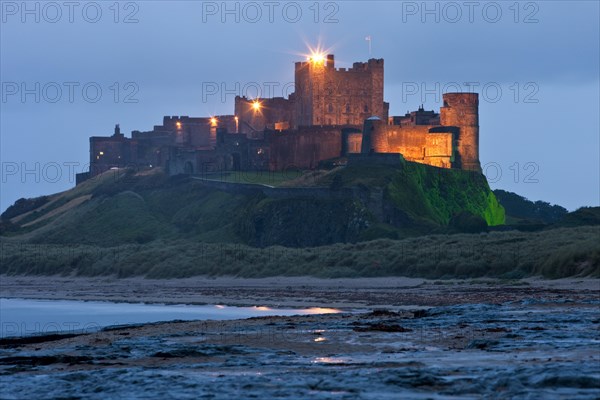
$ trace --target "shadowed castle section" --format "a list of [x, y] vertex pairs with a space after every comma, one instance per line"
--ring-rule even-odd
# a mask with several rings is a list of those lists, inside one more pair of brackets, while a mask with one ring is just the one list
[[419, 109], [401, 116], [389, 116], [389, 104], [384, 101], [384, 59], [375, 59], [354, 63], [352, 68], [336, 68], [333, 54], [295, 63], [295, 91], [286, 98], [278, 97], [261, 99], [235, 98], [234, 114], [208, 117], [170, 116], [163, 117], [163, 123], [146, 132], [133, 131], [130, 139], [125, 137], [117, 126], [113, 135], [108, 137], [95, 136], [90, 138], [90, 171], [76, 176], [79, 183], [114, 167], [163, 167], [170, 175], [195, 174], [223, 170], [249, 171], [299, 169], [315, 169], [322, 161], [339, 159], [343, 162], [354, 154], [371, 155], [374, 162], [381, 158], [376, 154], [396, 154], [406, 160], [442, 168], [481, 172], [479, 157], [479, 102], [477, 93], [444, 93], [440, 113]]

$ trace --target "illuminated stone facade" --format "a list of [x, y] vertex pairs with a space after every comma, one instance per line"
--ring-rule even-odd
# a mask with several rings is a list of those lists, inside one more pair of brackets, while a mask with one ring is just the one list
[[477, 93], [446, 93], [439, 113], [421, 108], [402, 116], [388, 116], [389, 104], [384, 101], [384, 59], [371, 59], [364, 63], [354, 63], [352, 68], [335, 68], [333, 54], [317, 59], [295, 63], [295, 91], [287, 98], [250, 99], [236, 96], [233, 115], [205, 117], [169, 116], [163, 118], [163, 123], [146, 132], [132, 131], [132, 138], [126, 138], [117, 127], [111, 137], [90, 137], [90, 172], [77, 177], [80, 181], [114, 167], [139, 166], [161, 166], [172, 174], [187, 173], [199, 173], [205, 170], [269, 169], [278, 170], [289, 168], [315, 168], [324, 160], [346, 157], [350, 154], [400, 153], [407, 160], [445, 168], [458, 168], [480, 172], [478, 98]]

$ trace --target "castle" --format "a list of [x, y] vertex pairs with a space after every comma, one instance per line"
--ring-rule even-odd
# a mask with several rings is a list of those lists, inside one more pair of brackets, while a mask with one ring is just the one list
[[234, 114], [208, 117], [169, 116], [163, 117], [163, 123], [146, 132], [133, 131], [130, 139], [124, 136], [117, 125], [111, 137], [90, 137], [90, 171], [77, 175], [78, 183], [114, 167], [162, 167], [171, 175], [230, 170], [258, 170], [313, 169], [326, 160], [349, 160], [387, 154], [384, 158], [390, 160], [390, 154], [402, 155], [407, 160], [444, 168], [454, 168], [481, 172], [479, 150], [478, 93], [443, 93], [443, 105], [438, 113], [421, 108], [402, 116], [389, 116], [389, 104], [384, 101], [384, 60], [376, 59], [354, 63], [352, 68], [335, 68], [334, 55], [314, 55], [306, 61], [295, 63], [295, 91], [286, 98], [280, 97], [257, 99], [236, 96]]

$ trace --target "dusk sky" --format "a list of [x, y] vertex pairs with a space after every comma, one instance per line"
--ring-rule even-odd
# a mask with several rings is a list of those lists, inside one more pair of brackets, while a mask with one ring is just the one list
[[336, 67], [350, 67], [353, 62], [376, 58], [385, 59], [385, 100], [390, 103], [390, 115], [398, 115], [421, 106], [438, 111], [444, 89], [480, 92], [480, 160], [491, 186], [519, 193], [527, 198], [561, 205], [569, 209], [600, 205], [600, 117], [600, 58], [599, 3], [595, 1], [488, 2], [397, 2], [393, 1], [291, 2], [206, 2], [196, 1], [82, 2], [62, 3], [1, 1], [2, 17], [0, 47], [2, 188], [0, 210], [4, 210], [17, 199], [55, 193], [75, 186], [70, 171], [87, 171], [89, 136], [111, 135], [117, 122], [128, 137], [132, 130], [148, 130], [161, 123], [164, 115], [202, 116], [232, 114], [235, 94], [255, 96], [257, 86], [263, 89], [262, 96], [286, 96], [293, 81], [294, 62], [304, 60], [309, 46], [320, 46], [336, 56]]

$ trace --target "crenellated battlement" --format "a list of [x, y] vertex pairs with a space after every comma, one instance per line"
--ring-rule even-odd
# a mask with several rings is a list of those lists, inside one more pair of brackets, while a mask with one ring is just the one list
[[355, 62], [351, 68], [335, 68], [334, 55], [329, 55], [322, 61], [318, 61], [318, 62], [310, 60], [306, 61], [300, 61], [295, 63], [295, 69], [298, 70], [305, 69], [309, 67], [315, 68], [321, 70], [325, 69], [331, 72], [348, 73], [358, 73], [367, 72], [373, 69], [380, 69], [384, 67], [384, 59], [376, 59], [374, 58], [370, 59], [366, 62]]

